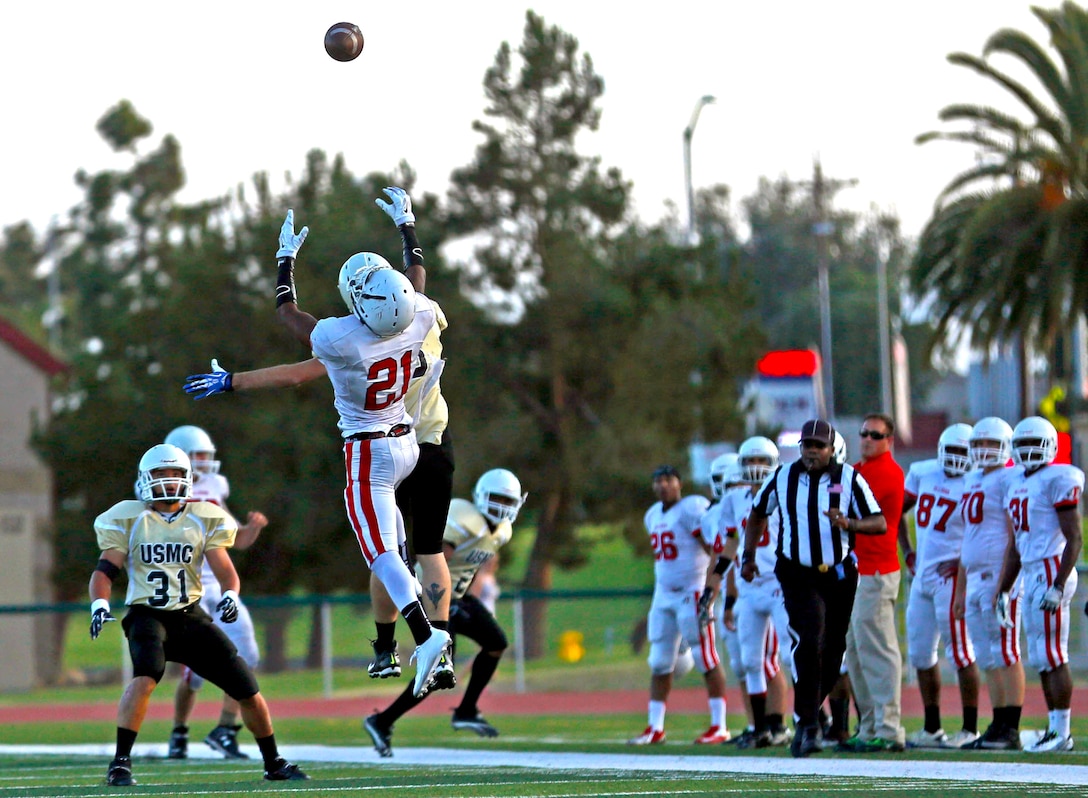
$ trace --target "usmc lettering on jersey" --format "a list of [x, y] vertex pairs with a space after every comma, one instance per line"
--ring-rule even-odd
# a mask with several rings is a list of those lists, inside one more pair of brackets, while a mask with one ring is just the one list
[[493, 557], [493, 553], [477, 549], [469, 552], [468, 553], [465, 559], [470, 564], [481, 565]]
[[191, 563], [193, 559], [193, 545], [186, 543], [149, 543], [139, 545], [141, 561], [150, 564], [177, 563]]

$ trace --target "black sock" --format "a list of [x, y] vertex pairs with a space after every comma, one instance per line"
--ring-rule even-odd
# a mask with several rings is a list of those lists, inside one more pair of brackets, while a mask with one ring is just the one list
[[766, 717], [766, 726], [773, 732], [778, 732], [784, 729], [783, 716], [782, 714], [774, 713], [768, 713]]
[[403, 692], [398, 696], [389, 707], [377, 714], [376, 720], [378, 725], [386, 729], [391, 729], [395, 722], [406, 713], [423, 701], [426, 696], [417, 698], [414, 694], [414, 684], [409, 684]]
[[115, 757], [130, 757], [133, 746], [138, 734], [137, 731], [121, 727], [117, 727], [116, 732], [116, 744]]
[[941, 729], [940, 708], [938, 705], [926, 705], [924, 708], [924, 730], [929, 733], [934, 733]]
[[382, 651], [387, 651], [391, 649], [395, 641], [395, 622], [391, 623], [384, 623], [376, 622], [375, 625], [377, 634], [377, 638], [375, 642], [376, 647]]
[[832, 731], [840, 731], [845, 732], [849, 730], [849, 698], [830, 698], [827, 700], [831, 710], [832, 718], [831, 727]]
[[402, 616], [406, 622], [412, 634], [416, 645], [420, 645], [430, 637], [432, 629], [425, 612], [419, 601], [415, 601], [400, 610]]
[[978, 706], [963, 706], [963, 729], [968, 732], [977, 733], [978, 725]]
[[463, 717], [474, 716], [478, 712], [477, 703], [480, 696], [495, 672], [499, 661], [499, 657], [495, 657], [486, 652], [479, 652], [473, 661], [469, 682], [465, 689], [462, 699], [454, 713]]
[[1006, 724], [1008, 729], [1015, 730], [1019, 729], [1022, 710], [1022, 706], [1009, 706], [1005, 708], [1006, 710]]
[[765, 692], [757, 694], [749, 694], [751, 704], [754, 724], [757, 735], [766, 730], [766, 701], [767, 697]]
[[186, 725], [178, 725], [174, 727], [173, 732], [178, 734], [187, 735], [190, 728]]
[[266, 737], [255, 739], [260, 750], [265, 766], [272, 766], [279, 757], [279, 754], [274, 733]]

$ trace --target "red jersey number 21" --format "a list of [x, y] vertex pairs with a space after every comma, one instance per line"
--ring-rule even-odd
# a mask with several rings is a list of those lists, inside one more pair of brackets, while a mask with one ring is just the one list
[[372, 411], [383, 409], [402, 398], [408, 388], [411, 377], [413, 356], [411, 350], [407, 350], [400, 357], [399, 362], [392, 358], [385, 358], [372, 364], [367, 375], [369, 384], [366, 392], [365, 409]]

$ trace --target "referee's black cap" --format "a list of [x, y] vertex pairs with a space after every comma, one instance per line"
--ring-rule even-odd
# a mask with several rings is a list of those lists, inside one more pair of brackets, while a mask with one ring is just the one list
[[664, 464], [657, 467], [652, 473], [652, 479], [655, 479], [668, 476], [673, 476], [680, 480], [681, 476], [679, 470], [671, 465]]
[[814, 419], [806, 421], [802, 427], [800, 438], [802, 444], [807, 440], [817, 441], [831, 447], [834, 443], [835, 435], [835, 431], [830, 423], [822, 419]]

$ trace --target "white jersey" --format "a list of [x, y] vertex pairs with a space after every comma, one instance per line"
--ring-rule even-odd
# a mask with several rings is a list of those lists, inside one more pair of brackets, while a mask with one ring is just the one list
[[705, 584], [710, 558], [704, 547], [699, 525], [702, 517], [709, 505], [709, 500], [702, 496], [693, 495], [684, 497], [665, 511], [661, 502], [655, 503], [645, 514], [644, 521], [654, 551], [655, 565], [655, 581], [658, 588], [701, 591]]
[[1021, 468], [1010, 481], [1005, 494], [1006, 509], [1012, 522], [1017, 549], [1024, 564], [1036, 562], [1052, 557], [1060, 557], [1066, 547], [1066, 539], [1061, 529], [1057, 515], [1058, 510], [1078, 507], [1085, 480], [1084, 471], [1072, 465], [1052, 464], [1028, 473]]
[[[774, 570], [777, 563], [777, 547], [779, 531], [778, 512], [777, 507], [769, 515], [763, 535], [756, 543], [756, 557], [755, 562], [759, 571], [758, 579], [763, 580], [774, 576]], [[749, 487], [736, 490], [730, 500], [732, 521], [729, 533], [739, 537], [739, 550], [744, 551], [744, 537], [749, 515], [755, 500], [756, 494]], [[741, 579], [737, 579], [738, 594], [742, 593], [751, 585]]]
[[423, 342], [435, 324], [437, 314], [434, 304], [424, 295], [416, 294], [416, 314], [411, 324], [401, 333], [388, 338], [380, 338], [354, 316], [327, 318], [318, 322], [311, 334], [312, 353], [324, 364], [334, 390], [334, 405], [340, 417], [338, 425], [344, 438], [363, 432], [388, 432], [394, 425], [414, 423], [404, 401], [413, 374], [419, 365], [419, 355]]
[[939, 563], [956, 560], [960, 557], [964, 531], [964, 521], [960, 511], [964, 488], [964, 476], [949, 476], [938, 459], [929, 459], [912, 464], [905, 479], [904, 492], [916, 500], [914, 510], [917, 541], [917, 572], [922, 575], [935, 570]]
[[715, 554], [720, 554], [724, 547], [727, 532], [726, 521], [724, 516], [725, 504], [724, 498], [711, 504], [701, 518], [699, 523], [701, 537], [704, 543], [709, 546]]
[[[230, 490], [226, 477], [218, 473], [202, 473], [194, 470], [194, 478], [190, 495], [190, 501], [206, 501], [221, 507], [225, 509]], [[209, 563], [205, 559], [201, 575], [205, 591], [205, 596], [210, 599], [214, 598], [216, 604], [221, 596], [221, 589]]]
[[997, 468], [987, 473], [982, 470], [970, 471], [965, 475], [961, 503], [961, 510], [964, 523], [964, 534], [960, 557], [962, 564], [968, 573], [983, 572], [991, 573], [995, 579], [999, 574], [1008, 540], [1005, 494], [1010, 478], [1020, 470], [1020, 466]]
[[[447, 559], [452, 587], [451, 600], [458, 600], [464, 597], [479, 568], [494, 557], [498, 550], [511, 540], [512, 530], [510, 522], [504, 519], [492, 529], [488, 521], [470, 501], [454, 498], [450, 504], [442, 543], [453, 547], [453, 552]], [[417, 563], [417, 574], [423, 573]]]

